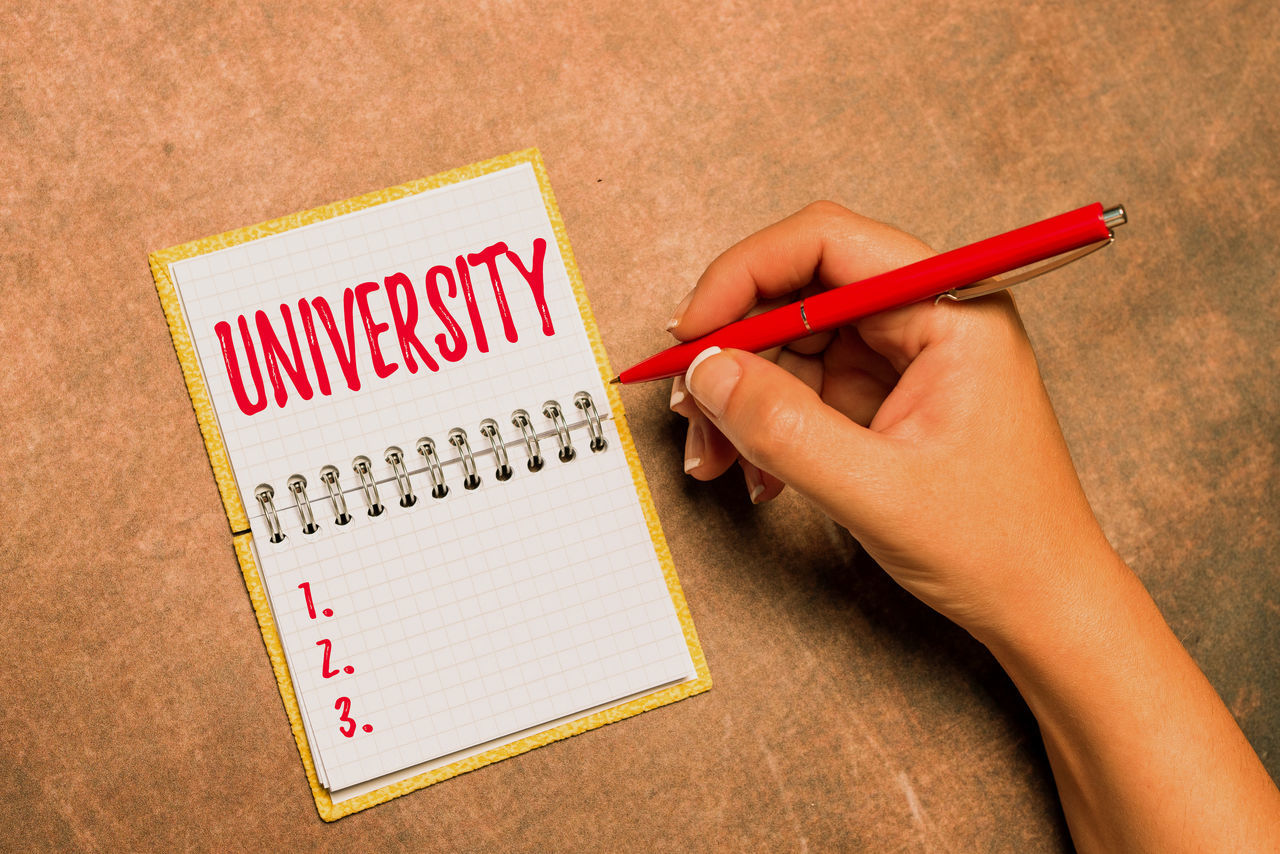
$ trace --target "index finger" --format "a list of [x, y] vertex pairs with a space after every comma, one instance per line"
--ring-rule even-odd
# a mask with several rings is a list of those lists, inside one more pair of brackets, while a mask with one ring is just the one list
[[934, 253], [916, 238], [886, 224], [859, 215], [833, 202], [814, 202], [794, 214], [742, 240], [715, 259], [703, 273], [669, 330], [678, 340], [696, 339], [744, 316], [759, 300], [784, 296], [816, 280], [825, 287], [837, 287], [911, 263]]

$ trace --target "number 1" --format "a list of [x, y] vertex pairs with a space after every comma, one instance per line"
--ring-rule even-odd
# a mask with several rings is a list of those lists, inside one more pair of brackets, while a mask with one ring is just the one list
[[306, 602], [308, 614], [311, 619], [316, 619], [316, 613], [313, 602], [309, 582], [303, 582], [297, 586], [303, 590]]

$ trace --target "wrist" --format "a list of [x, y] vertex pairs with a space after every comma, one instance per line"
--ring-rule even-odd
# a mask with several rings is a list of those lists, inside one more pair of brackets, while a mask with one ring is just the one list
[[1052, 584], [1039, 581], [1036, 590], [1026, 592], [1016, 609], [999, 625], [979, 637], [1024, 692], [1069, 690], [1072, 680], [1088, 681], [1095, 668], [1116, 665], [1130, 658], [1125, 652], [1132, 649], [1134, 633], [1154, 619], [1163, 625], [1163, 621], [1142, 584], [1105, 541], [1057, 567], [1053, 574], [1041, 573], [1038, 578], [1052, 577]]
[[1115, 554], [1088, 567], [1087, 582], [1062, 595], [1066, 607], [1034, 631], [1004, 634], [987, 644], [1013, 680], [1037, 719], [1073, 839], [1079, 850], [1273, 850], [1280, 835], [1280, 794], [1217, 694], [1178, 641], [1142, 584]]

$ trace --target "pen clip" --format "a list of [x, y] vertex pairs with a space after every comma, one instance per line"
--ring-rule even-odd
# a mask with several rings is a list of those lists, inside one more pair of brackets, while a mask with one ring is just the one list
[[944, 299], [955, 301], [964, 301], [992, 294], [1045, 274], [1082, 258], [1114, 242], [1114, 231], [1110, 231], [1107, 238], [1048, 260], [1038, 265], [1027, 268], [1021, 272], [1001, 278], [997, 277], [988, 278], [962, 288], [953, 288], [938, 295], [935, 299], [935, 304]]

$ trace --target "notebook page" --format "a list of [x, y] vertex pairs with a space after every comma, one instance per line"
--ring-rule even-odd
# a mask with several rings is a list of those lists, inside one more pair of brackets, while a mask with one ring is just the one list
[[600, 712], [635, 700], [639, 700], [652, 693], [651, 688], [641, 692], [589, 709], [521, 731], [416, 765], [342, 789], [332, 790], [329, 795], [335, 804], [354, 799], [385, 786], [389, 786], [418, 775], [452, 764], [544, 731], [554, 729], [558, 726], [571, 723], [578, 718]]
[[[348, 531], [327, 528], [300, 544], [258, 542], [287, 656], [298, 663], [298, 686], [331, 787], [338, 788], [414, 763], [453, 752], [693, 674], [666, 589], [652, 566], [652, 550], [637, 510], [629, 506], [629, 473], [613, 464], [622, 454], [604, 451], [471, 492], [455, 490], [439, 504], [393, 512]], [[351, 698], [350, 718], [373, 731], [346, 738], [334, 709], [341, 697]], [[333, 609], [334, 617], [311, 620], [298, 585], [307, 582], [316, 609]], [[331, 649], [330, 672], [352, 666], [355, 672], [324, 679], [323, 654]]]
[[[542, 401], [557, 399], [570, 422], [582, 420], [572, 396], [586, 390], [600, 408], [608, 405], [533, 171], [524, 165], [170, 265], [238, 483], [250, 513], [261, 569], [322, 779], [338, 789], [695, 674], [607, 409], [602, 413], [607, 449], [592, 454], [583, 429], [574, 430], [577, 458], [560, 463]], [[332, 345], [333, 332], [313, 318], [314, 338], [300, 329], [302, 308], [292, 312], [299, 349], [282, 344], [275, 383], [265, 368], [256, 395], [243, 333], [263, 350], [256, 324], [259, 309], [282, 340], [283, 304], [317, 311], [315, 296], [324, 296], [345, 354]], [[414, 444], [431, 435], [444, 457], [450, 493], [433, 499]], [[419, 502], [400, 508], [382, 450], [393, 443], [404, 449]], [[446, 441], [451, 427], [466, 429], [483, 480], [479, 489], [463, 490], [457, 455]], [[336, 526], [316, 473], [327, 463], [337, 465], [353, 521]], [[538, 473], [526, 470], [523, 443], [509, 416], [517, 408], [529, 411], [548, 463]], [[494, 459], [477, 428], [482, 418], [496, 418], [515, 473], [504, 483], [493, 478]], [[305, 475], [319, 531], [303, 535], [284, 482], [294, 473]], [[350, 460], [368, 455], [386, 512], [368, 518]], [[252, 493], [258, 482], [273, 484], [286, 540], [272, 544]], [[394, 318], [387, 280], [402, 272], [417, 291], [417, 323], [410, 328], [407, 289], [397, 291], [399, 323]], [[452, 290], [443, 274], [436, 275], [441, 312], [433, 314], [423, 279], [427, 270], [455, 264]], [[467, 350], [452, 363], [429, 343], [437, 371], [408, 338]], [[365, 306], [357, 293], [344, 317], [344, 292], [364, 283]], [[310, 400], [291, 373], [309, 366]], [[238, 358], [242, 390], [238, 400], [230, 371]], [[472, 300], [462, 292], [463, 267], [472, 274]], [[328, 376], [328, 393], [321, 392], [316, 351]], [[231, 334], [218, 339], [219, 321]]]
[[[260, 482], [274, 483], [279, 491], [290, 474], [304, 473], [313, 492], [319, 485], [307, 466], [318, 456], [340, 465], [343, 487], [355, 486], [349, 460], [364, 453], [390, 477], [381, 455], [386, 445], [370, 447], [370, 436], [403, 436], [405, 454], [416, 454], [410, 443], [424, 433], [423, 420], [430, 415], [467, 428], [474, 448], [484, 447], [466, 417], [495, 399], [520, 400], [519, 406], [536, 415], [543, 401], [522, 392], [540, 387], [548, 376], [579, 380], [571, 391], [586, 390], [602, 405], [601, 385], [570, 286], [530, 164], [515, 167], [170, 264], [246, 509], [254, 513], [253, 489]], [[517, 341], [508, 341], [487, 268], [466, 263], [478, 319], [473, 321], [455, 268], [450, 276], [460, 293], [449, 295], [447, 278], [434, 277], [442, 306], [463, 340], [461, 357], [451, 363], [438, 352], [436, 335], [457, 349], [457, 340], [428, 304], [426, 273], [438, 267], [454, 268], [457, 257], [475, 255], [502, 241], [528, 270], [535, 261], [534, 243], [544, 241], [543, 294], [554, 334], [546, 336], [532, 292], [513, 262], [501, 254], [494, 259]], [[259, 363], [263, 362], [254, 316], [261, 309], [275, 331], [283, 336], [282, 303], [288, 307], [313, 396], [305, 401], [281, 368], [285, 402], [280, 406], [263, 369], [264, 403], [252, 386], [237, 319], [244, 315]], [[400, 273], [410, 280], [418, 316], [413, 331], [439, 367], [433, 372], [413, 348], [414, 372], [397, 343], [386, 278]], [[246, 396], [264, 408], [247, 415], [238, 404], [214, 326], [227, 322]], [[363, 290], [371, 322], [391, 325], [376, 335], [385, 376], [375, 366], [358, 299], [352, 299], [348, 336], [345, 297], [366, 282], [377, 287]], [[315, 306], [316, 297], [324, 299], [344, 348], [350, 347], [358, 388], [352, 388]], [[327, 395], [321, 392], [297, 303], [304, 298], [311, 306], [311, 322], [326, 369]], [[394, 290], [403, 315], [410, 313], [405, 288]], [[509, 432], [512, 425], [497, 412], [491, 414]], [[562, 400], [568, 418], [572, 400]]]

